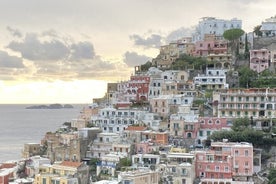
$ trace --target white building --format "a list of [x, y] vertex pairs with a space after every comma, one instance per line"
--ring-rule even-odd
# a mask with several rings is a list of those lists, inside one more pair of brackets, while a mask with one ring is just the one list
[[227, 89], [229, 88], [229, 84], [226, 83], [226, 78], [227, 70], [223, 69], [211, 69], [207, 68], [206, 70], [206, 74], [198, 74], [198, 76], [196, 77], [194, 77], [194, 83], [195, 87], [201, 89], [201, 90], [212, 89]]
[[194, 42], [203, 40], [205, 34], [213, 34], [217, 36], [222, 36], [224, 32], [225, 31], [231, 29], [238, 28], [242, 28], [242, 21], [237, 19], [238, 18], [234, 18], [230, 20], [218, 19], [214, 17], [203, 17], [199, 22], [198, 26], [197, 26], [195, 34], [193, 36], [193, 40]]
[[271, 17], [264, 20], [266, 21], [263, 21], [261, 27], [260, 31], [262, 31], [263, 35], [261, 36], [265, 36], [267, 37], [272, 36], [276, 36], [276, 16], [273, 16], [275, 17]]
[[103, 132], [116, 133], [117, 133], [121, 134], [125, 128], [126, 128], [130, 125], [141, 123], [144, 118], [147, 111], [143, 110], [133, 109], [117, 109], [110, 107], [105, 107], [107, 108], [100, 109], [98, 115], [96, 116], [92, 116], [91, 118], [91, 122], [102, 129]]
[[92, 142], [91, 143], [88, 147], [88, 152], [87, 150], [86, 157], [92, 158], [90, 157], [96, 158], [100, 158], [105, 155], [108, 154], [113, 151], [113, 143], [115, 142], [119, 142], [120, 137], [119, 134], [113, 133], [100, 133], [96, 136], [98, 137]]

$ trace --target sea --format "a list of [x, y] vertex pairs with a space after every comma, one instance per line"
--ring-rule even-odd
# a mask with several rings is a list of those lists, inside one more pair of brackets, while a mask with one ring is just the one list
[[8, 161], [21, 159], [21, 154], [25, 143], [40, 143], [41, 140], [47, 132], [54, 132], [66, 122], [69, 122], [73, 119], [77, 119], [81, 112], [82, 108], [86, 106], [85, 104], [72, 104], [74, 108], [50, 109], [25, 109], [32, 104], [23, 104], [17, 105], [13, 104], [5, 105], [0, 104], [0, 163]]

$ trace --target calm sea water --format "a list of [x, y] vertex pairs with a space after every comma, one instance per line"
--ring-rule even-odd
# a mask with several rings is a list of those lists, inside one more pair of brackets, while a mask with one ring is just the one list
[[73, 104], [74, 108], [68, 109], [26, 109], [26, 107], [31, 105], [0, 105], [0, 163], [4, 161], [20, 159], [21, 157], [21, 152], [23, 149], [24, 143], [40, 143], [40, 141], [44, 136], [46, 132], [53, 131], [57, 130], [64, 122], [67, 122], [77, 118], [80, 114], [81, 109], [86, 105], [74, 105]]

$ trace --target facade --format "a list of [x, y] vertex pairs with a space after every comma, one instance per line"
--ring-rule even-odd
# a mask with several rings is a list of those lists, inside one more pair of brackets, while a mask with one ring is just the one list
[[206, 74], [198, 74], [198, 76], [194, 77], [194, 82], [195, 88], [202, 90], [213, 89], [227, 89], [229, 88], [229, 84], [227, 84], [226, 79], [227, 70], [223, 69], [207, 68], [206, 70]]
[[251, 143], [231, 143], [226, 141], [224, 142], [212, 142], [210, 149], [206, 151], [204, 150], [196, 151], [196, 176], [201, 178], [201, 183], [212, 183], [216, 182], [223, 183], [230, 183], [233, 181], [241, 181], [250, 183], [254, 183], [252, 179], [254, 171], [253, 170], [253, 147]]
[[203, 147], [204, 141], [206, 141], [208, 136], [212, 134], [213, 132], [223, 130], [230, 130], [232, 125], [232, 120], [228, 120], [227, 118], [209, 117], [199, 117], [199, 123], [200, 123], [199, 127], [200, 127], [198, 131], [197, 138], [195, 146], [198, 147]]
[[137, 171], [120, 172], [118, 178], [119, 182], [123, 184], [158, 184], [159, 182], [159, 173], [158, 171], [144, 170], [135, 170]]
[[114, 177], [115, 175], [116, 168], [119, 163], [121, 158], [126, 158], [127, 156], [126, 154], [122, 153], [111, 153], [101, 156], [100, 160], [97, 164], [97, 169], [96, 173], [98, 177], [101, 174], [105, 174]]
[[267, 49], [258, 49], [260, 50], [254, 49], [256, 50], [250, 50], [250, 69], [251, 69], [260, 73], [266, 69], [268, 69], [270, 65], [270, 57], [271, 55], [269, 50]]
[[107, 107], [100, 110], [99, 109], [99, 114], [96, 116], [92, 116], [90, 121], [98, 127], [101, 128], [104, 133], [117, 133], [121, 134], [128, 126], [132, 125], [137, 124], [143, 120], [145, 115], [148, 111], [131, 108], [127, 109], [117, 109], [109, 107]]
[[86, 154], [86, 157], [95, 158], [100, 158], [105, 155], [111, 153], [113, 149], [113, 143], [119, 141], [120, 135], [116, 133], [100, 133], [96, 136], [98, 137], [89, 145], [89, 148]]
[[62, 183], [67, 184], [72, 183], [81, 184], [88, 183], [89, 181], [89, 167], [83, 163], [77, 162], [73, 162], [63, 161], [62, 163], [58, 164], [54, 164], [47, 167], [45, 167], [44, 172], [35, 175], [35, 177], [34, 184], [50, 184], [54, 183], [55, 184]]
[[24, 143], [24, 148], [22, 152], [22, 158], [28, 158], [32, 156], [39, 155], [40, 153], [40, 144], [36, 143], [26, 143], [25, 145]]
[[218, 19], [214, 17], [203, 17], [199, 22], [197, 28], [196, 26], [196, 31], [194, 35], [193, 36], [193, 42], [203, 40], [206, 34], [213, 34], [217, 36], [221, 36], [221, 38], [224, 32], [224, 31], [235, 28], [242, 28], [242, 21], [235, 18], [228, 20]]
[[255, 120], [260, 119], [266, 119], [264, 118], [272, 119], [276, 117], [275, 108], [276, 93], [276, 89], [262, 88], [252, 88], [248, 89], [230, 89], [213, 92], [213, 115], [219, 117], [232, 118], [247, 117], [251, 117]]
[[167, 163], [164, 164], [161, 172], [162, 174], [162, 179], [164, 182], [175, 183], [188, 184], [192, 184], [194, 183], [195, 175], [195, 162], [194, 158], [195, 158], [194, 154], [177, 152], [169, 152], [166, 157], [167, 157]]
[[272, 37], [276, 36], [276, 16], [272, 17], [265, 19], [266, 20], [262, 22], [260, 31], [262, 32], [262, 36], [268, 37]]

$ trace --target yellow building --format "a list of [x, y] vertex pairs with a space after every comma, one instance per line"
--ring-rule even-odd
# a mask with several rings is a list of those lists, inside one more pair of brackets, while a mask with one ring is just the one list
[[34, 184], [84, 184], [88, 183], [89, 179], [89, 167], [83, 163], [79, 162], [76, 162], [64, 161], [58, 164], [48, 165], [44, 165], [40, 170], [39, 174], [36, 174], [35, 177]]

